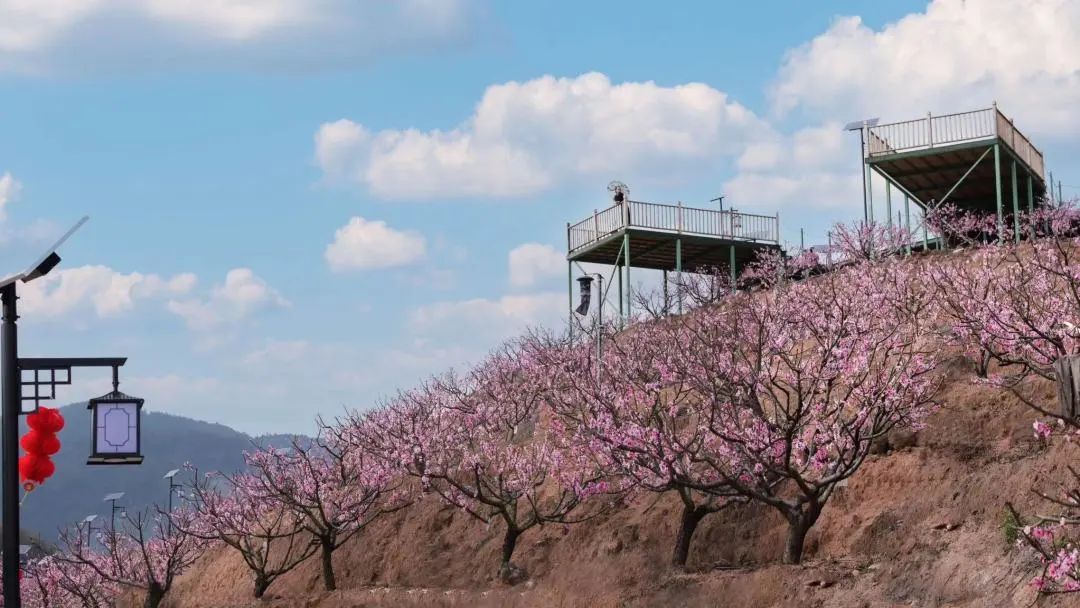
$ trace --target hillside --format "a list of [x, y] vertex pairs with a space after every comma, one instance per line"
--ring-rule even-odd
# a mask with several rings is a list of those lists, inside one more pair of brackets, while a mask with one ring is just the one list
[[[158, 412], [145, 412], [142, 418], [142, 443], [145, 460], [141, 466], [86, 466], [86, 459], [91, 450], [90, 411], [80, 402], [60, 408], [67, 424], [60, 434], [62, 449], [54, 458], [57, 474], [25, 498], [22, 509], [22, 526], [25, 531], [39, 535], [46, 541], [54, 539], [60, 526], [79, 521], [90, 514], [109, 515], [109, 504], [102, 500], [107, 493], [125, 492], [121, 505], [131, 508], [142, 508], [157, 503], [164, 505], [168, 502], [168, 483], [162, 478], [165, 473], [190, 461], [203, 470], [235, 470], [243, 465], [242, 452], [252, 447], [252, 437], [225, 426]], [[260, 442], [284, 443], [288, 440], [281, 436], [259, 438]]]
[[[734, 508], [705, 519], [693, 545], [688, 574], [672, 573], [668, 565], [679, 510], [674, 497], [646, 498], [608, 516], [568, 528], [550, 527], [525, 534], [516, 561], [530, 570], [531, 580], [515, 587], [501, 586], [494, 577], [502, 531], [472, 521], [459, 511], [429, 499], [375, 524], [334, 555], [341, 590], [328, 594], [320, 590], [318, 563], [311, 560], [270, 587], [268, 601], [251, 602], [249, 575], [237, 555], [225, 549], [210, 554], [182, 579], [167, 605], [173, 608], [221, 608], [226, 606], [329, 607], [451, 606], [586, 607], [658, 606], [853, 607], [935, 606], [958, 608], [1031, 606], [1035, 596], [1028, 583], [1036, 568], [1034, 560], [1007, 542], [1003, 506], [1010, 499], [1027, 514], [1036, 510], [1032, 484], [1051, 485], [1067, 461], [1076, 459], [1075, 447], [1060, 442], [1048, 447], [1032, 438], [1033, 412], [1009, 395], [973, 384], [969, 364], [957, 358], [950, 364], [943, 409], [933, 416], [927, 429], [916, 435], [895, 435], [832, 500], [808, 539], [806, 563], [796, 567], [777, 563], [784, 531], [776, 515], [759, 507]], [[1051, 386], [1028, 385], [1033, 397], [1049, 405], [1055, 397]], [[1050, 597], [1037, 605], [1066, 607], [1068, 599]]]

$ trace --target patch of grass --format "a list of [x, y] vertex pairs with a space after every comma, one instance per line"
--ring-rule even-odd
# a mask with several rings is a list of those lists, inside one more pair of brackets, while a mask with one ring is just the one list
[[1009, 509], [1005, 508], [1002, 515], [1001, 526], [1004, 539], [1008, 546], [1014, 547], [1020, 536], [1023, 525]]

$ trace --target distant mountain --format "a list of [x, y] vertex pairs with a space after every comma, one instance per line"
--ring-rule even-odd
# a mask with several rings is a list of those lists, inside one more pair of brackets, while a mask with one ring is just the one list
[[27, 496], [21, 509], [23, 530], [37, 534], [45, 541], [56, 539], [59, 527], [80, 521], [92, 513], [106, 519], [110, 514], [110, 505], [103, 500], [106, 494], [123, 491], [125, 495], [118, 504], [131, 509], [140, 509], [155, 504], [167, 505], [170, 484], [162, 477], [169, 471], [190, 462], [202, 471], [219, 470], [232, 472], [243, 466], [242, 452], [253, 448], [253, 444], [287, 445], [290, 439], [288, 435], [271, 435], [255, 438], [225, 426], [158, 412], [144, 412], [142, 419], [142, 438], [143, 464], [130, 466], [86, 466], [86, 460], [91, 451], [91, 421], [85, 402], [60, 408], [67, 423], [59, 435], [62, 445], [60, 453], [53, 457], [56, 467], [55, 475]]

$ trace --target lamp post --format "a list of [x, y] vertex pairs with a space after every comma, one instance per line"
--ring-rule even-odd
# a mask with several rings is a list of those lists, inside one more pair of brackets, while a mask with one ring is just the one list
[[[1, 534], [3, 603], [6, 608], [20, 608], [19, 553], [20, 520], [19, 505], [19, 417], [36, 411], [41, 402], [56, 399], [56, 387], [71, 384], [71, 369], [77, 367], [113, 367], [115, 384], [117, 375], [116, 370], [126, 362], [126, 358], [18, 358], [17, 286], [45, 276], [59, 264], [62, 258], [55, 251], [90, 218], [83, 217], [37, 260], [25, 270], [16, 272], [0, 279], [0, 374], [0, 499], [2, 514]], [[96, 516], [90, 516], [82, 521], [87, 524], [89, 545], [89, 531]], [[23, 409], [24, 402], [32, 405], [27, 411]]]
[[588, 273], [578, 279], [580, 287], [580, 303], [575, 312], [582, 316], [586, 315], [590, 307], [591, 287], [594, 277], [597, 283], [597, 313], [595, 325], [596, 343], [597, 378], [599, 381], [602, 350], [602, 316], [604, 300], [603, 281], [603, 275], [596, 273]]
[[873, 204], [868, 198], [868, 192], [867, 175], [868, 169], [866, 163], [867, 149], [867, 142], [869, 129], [875, 126], [879, 123], [880, 118], [871, 118], [848, 123], [844, 128], [845, 131], [859, 131], [860, 135], [861, 150], [860, 155], [860, 170], [862, 181], [864, 205], [864, 221], [869, 222], [872, 218], [872, 211], [869, 206]]
[[116, 523], [116, 513], [120, 511], [121, 517], [127, 516], [123, 506], [116, 503], [123, 498], [125, 492], [118, 492], [116, 493], [110, 493], [104, 497], [104, 502], [111, 502], [110, 519], [111, 526], [110, 531], [111, 534], [115, 535]]
[[92, 514], [87, 516], [83, 519], [81, 523], [85, 524], [87, 532], [87, 539], [86, 546], [88, 550], [91, 548], [91, 535], [93, 528], [93, 522], [97, 519], [98, 515]]
[[[165, 474], [163, 478], [167, 480], [169, 484], [168, 510], [169, 515], [171, 516], [173, 509], [173, 497], [176, 489], [182, 487], [181, 484], [175, 483], [175, 476], [179, 473], [180, 469], [172, 469]], [[172, 520], [169, 516], [168, 529], [170, 536], [172, 533]]]

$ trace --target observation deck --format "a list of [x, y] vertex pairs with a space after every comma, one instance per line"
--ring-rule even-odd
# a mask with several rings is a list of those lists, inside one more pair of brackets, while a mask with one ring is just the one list
[[743, 213], [733, 210], [725, 211], [634, 201], [615, 204], [567, 227], [568, 261], [643, 268], [679, 272], [711, 267], [741, 268], [763, 250], [779, 250], [779, 217]]
[[996, 212], [1000, 218], [1039, 206], [1046, 192], [1044, 156], [995, 105], [990, 108], [940, 116], [929, 115], [919, 119], [866, 127], [865, 163], [903, 193], [925, 209], [948, 203], [967, 211]]

